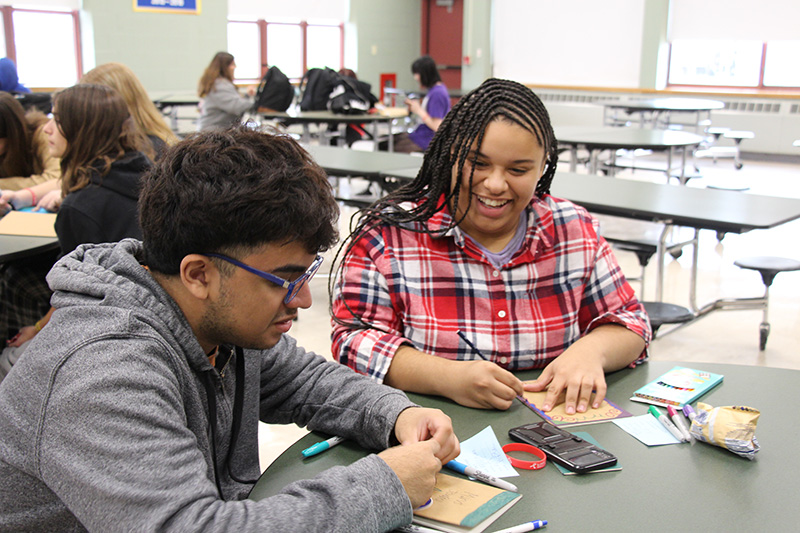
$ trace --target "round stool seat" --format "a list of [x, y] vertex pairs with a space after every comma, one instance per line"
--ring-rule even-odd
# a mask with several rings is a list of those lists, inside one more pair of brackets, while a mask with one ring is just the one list
[[664, 324], [675, 324], [687, 322], [693, 319], [695, 316], [688, 308], [670, 303], [658, 302], [642, 302], [649, 316], [651, 325], [654, 331]]
[[761, 275], [765, 285], [770, 286], [775, 276], [780, 272], [800, 270], [800, 261], [788, 258], [772, 256], [758, 256], [740, 259], [733, 262], [735, 265], [741, 268], [759, 271]]

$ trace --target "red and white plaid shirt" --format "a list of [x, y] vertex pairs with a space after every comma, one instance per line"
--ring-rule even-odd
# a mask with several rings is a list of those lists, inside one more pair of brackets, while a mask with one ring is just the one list
[[[641, 336], [649, 345], [651, 333], [647, 315], [622, 273], [609, 245], [598, 234], [598, 222], [583, 208], [565, 200], [546, 195], [532, 200], [527, 212], [528, 227], [522, 248], [501, 268], [495, 268], [476, 245], [456, 226], [442, 237], [384, 225], [369, 231], [356, 245], [343, 266], [343, 278], [336, 283], [333, 315], [350, 322], [354, 319], [344, 303], [370, 328], [354, 329], [333, 323], [333, 355], [339, 362], [382, 382], [398, 347], [408, 343], [418, 350], [450, 359], [471, 360], [480, 358], [456, 333], [460, 329], [486, 357], [510, 371], [544, 367], [578, 339], [602, 324], [617, 323]], [[440, 211], [427, 224], [432, 231], [445, 227], [452, 217]], [[645, 349], [638, 360], [646, 358]]]

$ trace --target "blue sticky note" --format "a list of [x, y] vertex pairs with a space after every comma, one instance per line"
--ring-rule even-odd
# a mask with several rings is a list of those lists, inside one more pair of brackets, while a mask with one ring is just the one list
[[654, 446], [672, 444], [678, 444], [682, 442], [677, 439], [653, 416], [649, 414], [644, 415], [612, 420], [612, 422], [641, 442], [649, 446]]
[[518, 476], [519, 474], [511, 465], [501, 447], [491, 426], [487, 426], [485, 429], [468, 439], [461, 442], [461, 452], [456, 460], [492, 476], [500, 478]]

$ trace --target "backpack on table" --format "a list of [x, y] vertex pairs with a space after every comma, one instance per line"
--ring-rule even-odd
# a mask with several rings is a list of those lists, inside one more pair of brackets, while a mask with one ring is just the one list
[[277, 66], [271, 66], [264, 75], [259, 85], [255, 98], [255, 109], [264, 108], [282, 112], [286, 111], [292, 103], [294, 96], [294, 88], [286, 75]]

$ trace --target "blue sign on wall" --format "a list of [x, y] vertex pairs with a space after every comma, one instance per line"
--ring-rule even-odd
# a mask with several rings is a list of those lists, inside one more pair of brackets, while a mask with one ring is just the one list
[[173, 13], [200, 14], [201, 8], [201, 0], [133, 0], [133, 10], [139, 12], [152, 12]]

